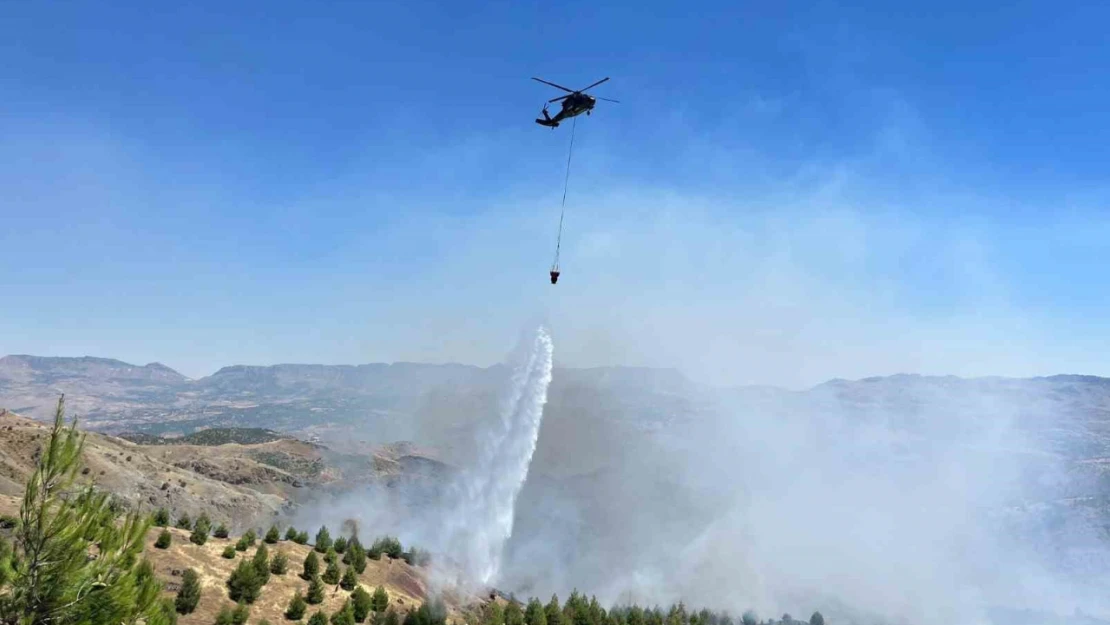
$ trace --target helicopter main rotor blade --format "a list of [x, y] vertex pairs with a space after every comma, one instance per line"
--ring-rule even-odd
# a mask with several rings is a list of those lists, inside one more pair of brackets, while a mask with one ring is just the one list
[[598, 81], [583, 89], [579, 90], [579, 92], [585, 92], [585, 91], [603, 83], [609, 80], [611, 78], [607, 77]]
[[557, 88], [570, 93], [574, 93], [574, 91], [568, 88], [562, 86], [536, 77], [532, 77], [532, 79], [537, 81]]
[[614, 103], [620, 103], [619, 101], [611, 99], [601, 97], [597, 96], [591, 96], [598, 100], [601, 100]]
[[554, 98], [548, 101], [548, 103], [552, 103], [564, 100], [572, 96], [569, 94], [567, 95], [566, 95]]

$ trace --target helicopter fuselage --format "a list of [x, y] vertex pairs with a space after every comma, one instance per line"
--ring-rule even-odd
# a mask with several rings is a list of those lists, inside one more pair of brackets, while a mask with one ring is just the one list
[[573, 117], [579, 115], [584, 112], [588, 113], [593, 109], [596, 104], [596, 100], [592, 97], [584, 94], [575, 94], [562, 101], [562, 109], [559, 114], [560, 117], [565, 118]]

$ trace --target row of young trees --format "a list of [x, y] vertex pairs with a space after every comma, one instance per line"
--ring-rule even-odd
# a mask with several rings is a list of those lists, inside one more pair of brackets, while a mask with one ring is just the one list
[[[512, 599], [503, 607], [495, 601], [485, 605], [481, 610], [468, 612], [466, 618], [468, 625], [804, 625], [804, 621], [798, 621], [785, 613], [780, 620], [770, 619], [762, 622], [753, 611], [744, 612], [737, 623], [728, 613], [707, 610], [691, 611], [681, 602], [673, 605], [667, 610], [658, 607], [646, 608], [636, 605], [618, 606], [607, 610], [594, 598], [587, 599], [575, 590], [562, 605], [555, 594], [546, 605], [534, 597], [524, 605]], [[824, 616], [815, 611], [808, 621], [809, 625], [825, 625]]]
[[[403, 620], [392, 608], [380, 608], [376, 602], [378, 590], [373, 597], [360, 588], [343, 605], [339, 610], [329, 616], [327, 612], [321, 609], [316, 610], [309, 618], [308, 625], [352, 625], [369, 622], [373, 625], [446, 625], [446, 607], [440, 602], [434, 601], [426, 602], [417, 609], [406, 612]], [[295, 610], [293, 602], [284, 616], [289, 620], [300, 620], [305, 614], [307, 610], [304, 600], [300, 599]], [[380, 592], [384, 595], [384, 590], [379, 588]], [[299, 600], [295, 595], [294, 602]]]
[[[430, 561], [430, 553], [413, 546], [407, 552], [398, 539], [390, 536], [380, 537], [368, 548], [363, 547], [358, 541], [357, 535], [349, 539], [341, 536], [333, 540], [327, 526], [322, 526], [317, 533], [313, 544], [314, 550], [320, 553], [327, 553], [330, 548], [340, 554], [347, 554], [348, 545], [353, 545], [372, 560], [380, 560], [383, 555], [396, 559], [403, 559], [412, 566], [426, 566]], [[210, 534], [218, 538], [225, 539], [230, 535], [226, 525], [222, 523], [213, 530], [211, 519], [205, 514], [201, 514], [194, 523], [187, 514], [181, 514], [173, 525], [179, 529], [191, 530], [190, 541], [198, 545], [205, 545]], [[276, 544], [283, 540], [290, 541], [303, 545], [308, 543], [308, 533], [289, 526], [283, 537], [276, 523], [270, 527], [262, 540], [268, 544]], [[237, 551], [244, 551], [255, 544], [258, 536], [253, 529], [248, 529], [234, 546]], [[169, 511], [163, 507], [153, 515], [154, 526], [168, 528], [171, 520]], [[159, 540], [164, 543], [160, 548], [167, 548], [173, 539], [168, 530], [161, 533]]]

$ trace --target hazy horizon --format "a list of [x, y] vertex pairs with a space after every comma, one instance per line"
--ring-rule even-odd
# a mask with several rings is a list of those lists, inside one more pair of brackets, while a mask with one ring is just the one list
[[[617, 368], [675, 372], [691, 382], [713, 388], [765, 387], [791, 391], [805, 391], [824, 384], [839, 381], [857, 382], [872, 379], [890, 378], [902, 376], [934, 378], [954, 377], [967, 380], [1012, 379], [1033, 379], [1060, 376], [1077, 376], [1110, 379], [1110, 377], [1081, 372], [1065, 371], [1023, 376], [1012, 376], [992, 374], [976, 375], [957, 375], [949, 373], [925, 373], [910, 371], [898, 371], [853, 377], [834, 376], [808, 385], [795, 387], [772, 384], [712, 384], [698, 379], [675, 367], [623, 364], [612, 364], [585, 366], [564, 365], [555, 358], [554, 370], [566, 369], [581, 370]], [[166, 362], [155, 360], [147, 362], [133, 362], [110, 356], [87, 354], [69, 356], [26, 353], [0, 354], [0, 358], [9, 357], [24, 357], [69, 359], [92, 358], [117, 361], [134, 366], [162, 365], [194, 381], [213, 375], [221, 370], [232, 367], [327, 366], [353, 367], [387, 365], [455, 366], [487, 368], [506, 366], [503, 360], [485, 364], [456, 361], [412, 361], [408, 360], [368, 362], [298, 362], [290, 361], [270, 363], [252, 363], [236, 362], [219, 366], [206, 373], [191, 375]]]

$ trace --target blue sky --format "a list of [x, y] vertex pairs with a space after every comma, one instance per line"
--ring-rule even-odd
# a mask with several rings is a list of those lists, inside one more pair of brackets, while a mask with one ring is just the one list
[[[1029, 375], [1064, 371], [1110, 375], [1106, 264], [1110, 257], [1110, 119], [1106, 37], [1110, 8], [1099, 3], [935, 2], [910, 10], [882, 2], [828, 3], [528, 2], [412, 3], [191, 2], [179, 4], [11, 2], [0, 6], [0, 273], [0, 353], [112, 356], [135, 362], [161, 361], [196, 377], [231, 363], [429, 361], [497, 362], [522, 329], [539, 320], [552, 325], [560, 363], [674, 366], [711, 383], [812, 384], [826, 379], [900, 372]], [[617, 99], [578, 124], [560, 285], [547, 285], [570, 127], [550, 131], [531, 122], [553, 90], [528, 79], [534, 75], [577, 87], [611, 75], [595, 94]]]

